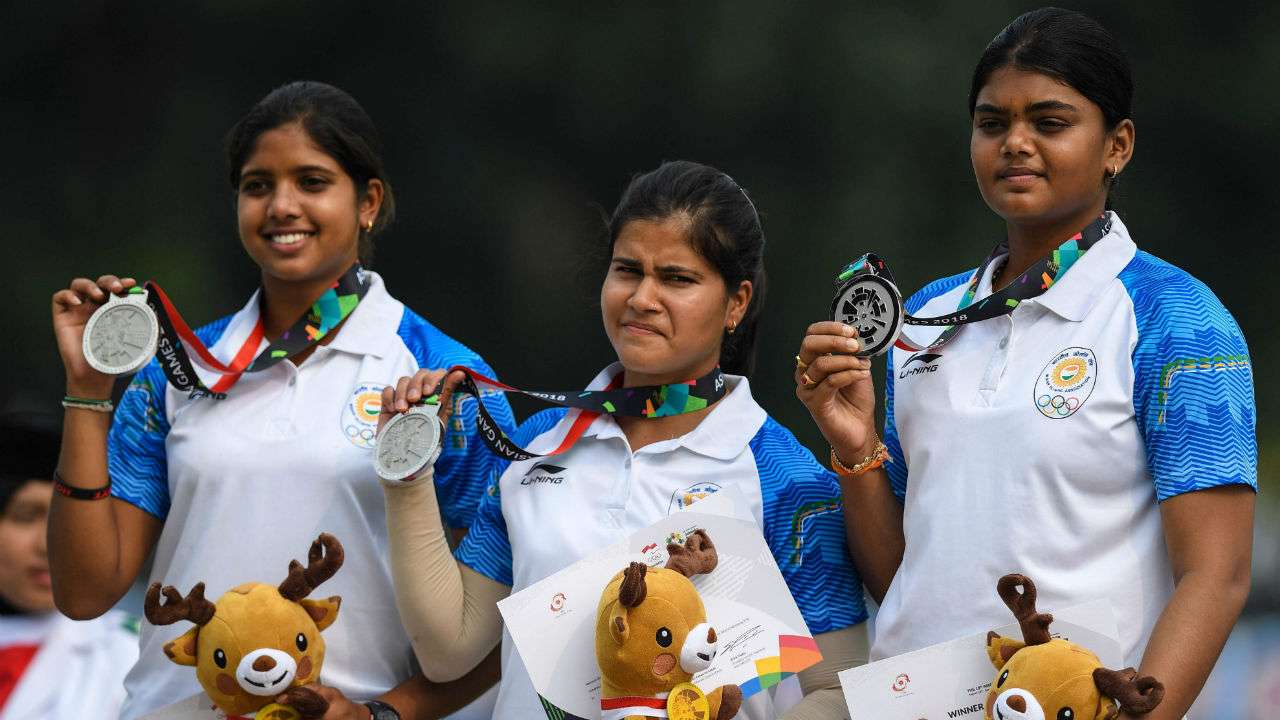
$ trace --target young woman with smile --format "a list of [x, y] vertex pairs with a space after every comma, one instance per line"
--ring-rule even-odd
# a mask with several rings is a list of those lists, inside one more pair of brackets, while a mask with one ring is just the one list
[[[543, 458], [513, 463], [492, 461], [496, 487], [487, 494], [455, 558], [446, 541], [431, 486], [430, 467], [408, 483], [385, 483], [394, 576], [401, 615], [428, 678], [443, 682], [466, 672], [502, 640], [503, 672], [495, 719], [524, 720], [545, 714], [519, 655], [504, 636], [495, 602], [658, 520], [703, 495], [734, 484], [753, 501], [761, 528], [825, 659], [800, 675], [804, 699], [788, 710], [785, 700], [772, 707], [768, 692], [749, 699], [738, 716], [746, 720], [844, 717], [845, 709], [835, 672], [866, 661], [865, 613], [859, 583], [842, 540], [842, 511], [815, 515], [794, 534], [792, 521], [803, 504], [829, 500], [840, 492], [833, 477], [752, 399], [749, 385], [757, 323], [764, 293], [763, 228], [748, 194], [723, 172], [693, 162], [672, 162], [632, 179], [608, 224], [611, 259], [601, 287], [600, 308], [604, 329], [619, 359], [588, 384], [587, 388], [660, 386], [709, 377], [722, 368], [720, 392], [699, 409], [658, 418], [605, 414], [594, 419], [568, 451], [551, 458], [564, 480], [554, 485], [521, 483]], [[555, 409], [534, 414], [513, 433], [515, 442], [538, 454], [557, 447], [575, 424], [578, 412]], [[406, 377], [383, 397], [384, 420], [406, 410], [444, 378], [439, 370]], [[448, 395], [460, 376], [444, 384]]]
[[[385, 384], [416, 369], [461, 363], [489, 373], [482, 359], [391, 297], [379, 276], [365, 269], [371, 259], [373, 238], [391, 221], [395, 208], [376, 129], [363, 109], [345, 92], [322, 83], [298, 82], [279, 87], [253, 107], [228, 136], [228, 168], [236, 202], [240, 243], [259, 268], [260, 288], [241, 310], [195, 332], [220, 363], [243, 368], [255, 357], [273, 359], [264, 367], [223, 374], [191, 355], [197, 375], [227, 398], [192, 397], [169, 385], [157, 360], [137, 372], [113, 416], [84, 406], [110, 398], [113, 379], [89, 367], [81, 351], [85, 324], [110, 293], [123, 294], [137, 283], [130, 277], [79, 278], [53, 296], [53, 322], [66, 372], [68, 396], [59, 481], [71, 491], [109, 489], [109, 497], [86, 499], [55, 495], [50, 517], [49, 548], [55, 600], [64, 614], [81, 619], [98, 616], [120, 600], [154, 549], [151, 577], [186, 591], [204, 581], [211, 599], [245, 581], [269, 581], [323, 530], [340, 538], [348, 561], [325, 589], [343, 598], [343, 618], [327, 631], [323, 677], [307, 679], [330, 704], [324, 720], [440, 716], [467, 703], [496, 680], [496, 657], [469, 678], [441, 687], [415, 673], [412, 651], [396, 616], [385, 549], [386, 519], [380, 491], [368, 478], [380, 393]], [[198, 693], [194, 672], [168, 661], [161, 647], [183, 629], [142, 624], [140, 660], [125, 680], [129, 695], [122, 717], [134, 718]], [[446, 434], [437, 489], [447, 525], [460, 532], [468, 526], [486, 484], [486, 451], [468, 423]], [[500, 424], [514, 425], [509, 406], [499, 397], [489, 406]]]
[[[1101, 598], [1114, 607], [1126, 663], [1164, 683], [1165, 698], [1145, 719], [1181, 719], [1199, 692], [1245, 601], [1249, 586], [1253, 507], [1257, 478], [1252, 371], [1242, 332], [1215, 295], [1187, 273], [1137, 248], [1109, 198], [1134, 153], [1133, 78], [1117, 41], [1095, 21], [1075, 12], [1046, 7], [1018, 17], [989, 44], [975, 69], [969, 100], [972, 166], [982, 198], [1005, 223], [1000, 244], [981, 267], [931, 283], [906, 302], [906, 311], [920, 317], [946, 315], [1002, 292], [1008, 314], [961, 326], [946, 344], [928, 348], [943, 328], [905, 327], [915, 347], [895, 346], [888, 355], [883, 443], [874, 426], [876, 400], [869, 360], [848, 354], [859, 338], [856, 328], [828, 321], [811, 324], [797, 354], [796, 391], [828, 441], [846, 500], [850, 548], [872, 596], [881, 602], [871, 657], [884, 658], [999, 626], [1009, 617], [994, 588], [1001, 575], [1018, 571], [1036, 580], [1042, 609], [1062, 609]], [[1093, 717], [1098, 708], [1042, 708], [1045, 717]]]

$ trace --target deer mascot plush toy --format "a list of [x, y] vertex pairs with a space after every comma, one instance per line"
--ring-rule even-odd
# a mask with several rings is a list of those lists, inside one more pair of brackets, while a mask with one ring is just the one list
[[[214, 604], [203, 598], [204, 583], [197, 583], [185, 598], [170, 585], [162, 589], [166, 601], [162, 603], [160, 582], [150, 585], [143, 604], [147, 620], [160, 626], [188, 619], [196, 625], [162, 649], [175, 664], [195, 666], [198, 680], [217, 707], [231, 717], [257, 713], [258, 720], [291, 720], [323, 717], [329, 703], [304, 685], [318, 679], [326, 648], [320, 632], [335, 621], [341, 597], [313, 600], [305, 598], [339, 569], [344, 559], [342, 545], [331, 535], [322, 533], [310, 548], [307, 567], [291, 560], [286, 579], [277, 586], [251, 582], [231, 588]], [[288, 696], [287, 706], [274, 703], [272, 699], [282, 694]]]
[[1144, 714], [1155, 708], [1164, 697], [1163, 685], [1151, 677], [1138, 677], [1132, 667], [1117, 671], [1104, 668], [1095, 654], [1064, 639], [1052, 639], [1048, 630], [1052, 615], [1036, 612], [1036, 585], [1026, 576], [1011, 573], [998, 580], [997, 590], [1020, 624], [1025, 641], [1019, 641], [988, 632], [987, 653], [997, 672], [985, 704], [986, 720], [1114, 720], [1122, 710], [1131, 714]]
[[625, 570], [615, 575], [605, 588], [598, 607], [596, 633], [596, 654], [602, 677], [601, 692], [602, 720], [642, 720], [653, 717], [698, 720], [727, 720], [735, 716], [743, 701], [739, 686], [724, 685], [706, 694], [690, 682], [694, 674], [710, 667], [718, 649], [715, 630], [708, 622], [702, 601], [689, 577], [713, 571], [718, 562], [717, 552], [704, 530], [695, 530], [683, 545], [668, 544], [669, 558], [664, 568], [650, 568], [643, 563], [633, 562]]

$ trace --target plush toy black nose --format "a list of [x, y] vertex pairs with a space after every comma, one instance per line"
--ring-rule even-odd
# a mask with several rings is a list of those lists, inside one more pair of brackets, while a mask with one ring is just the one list
[[1021, 713], [1026, 711], [1026, 703], [1024, 698], [1019, 695], [1013, 695], [1008, 698], [1007, 703], [1010, 709]]
[[276, 661], [269, 656], [263, 655], [255, 660], [252, 665], [253, 670], [261, 672], [273, 669], [276, 665]]

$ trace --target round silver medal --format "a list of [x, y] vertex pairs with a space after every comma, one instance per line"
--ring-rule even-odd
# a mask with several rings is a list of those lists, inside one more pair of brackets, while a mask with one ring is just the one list
[[113, 294], [90, 318], [83, 333], [82, 349], [86, 360], [95, 370], [110, 375], [122, 375], [136, 371], [150, 361], [155, 354], [159, 332], [158, 322], [154, 312], [146, 303], [147, 291], [140, 290], [121, 297]]
[[421, 404], [413, 407], [407, 412], [396, 416], [387, 423], [377, 437], [374, 453], [374, 468], [379, 477], [388, 481], [398, 481], [412, 477], [437, 458], [440, 452], [443, 424], [438, 416], [439, 404]]
[[864, 275], [841, 288], [833, 301], [832, 310], [834, 320], [854, 327], [858, 332], [862, 349], [854, 355], [865, 357], [878, 355], [890, 348], [899, 335], [904, 317], [901, 295], [895, 285], [883, 277], [875, 275]]

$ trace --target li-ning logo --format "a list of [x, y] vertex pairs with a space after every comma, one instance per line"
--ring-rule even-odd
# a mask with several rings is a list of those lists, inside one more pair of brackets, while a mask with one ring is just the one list
[[546, 463], [538, 463], [521, 479], [521, 485], [550, 484], [561, 484], [565, 479], [564, 473], [567, 468]]
[[[921, 352], [911, 356], [904, 362], [898, 375], [899, 379], [905, 379], [908, 377], [919, 374], [936, 372], [938, 365], [935, 361], [941, 358], [941, 354]], [[907, 367], [918, 361], [919, 365], [912, 367]]]

